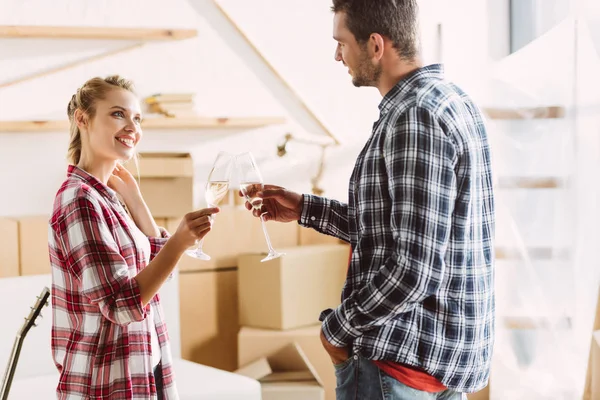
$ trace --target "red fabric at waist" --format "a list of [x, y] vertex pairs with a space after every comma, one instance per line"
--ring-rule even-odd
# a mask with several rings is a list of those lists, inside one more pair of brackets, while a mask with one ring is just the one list
[[405, 365], [388, 361], [372, 361], [384, 372], [405, 385], [418, 390], [431, 393], [435, 393], [443, 391], [448, 389], [443, 384], [434, 377], [422, 371], [409, 367]]

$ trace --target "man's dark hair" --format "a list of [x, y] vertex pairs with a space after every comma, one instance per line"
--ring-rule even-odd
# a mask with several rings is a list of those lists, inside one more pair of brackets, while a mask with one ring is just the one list
[[417, 0], [333, 0], [332, 12], [337, 13], [343, 11], [346, 15], [346, 25], [359, 44], [364, 44], [374, 32], [390, 39], [402, 58], [408, 60], [414, 59], [418, 51], [418, 11]]

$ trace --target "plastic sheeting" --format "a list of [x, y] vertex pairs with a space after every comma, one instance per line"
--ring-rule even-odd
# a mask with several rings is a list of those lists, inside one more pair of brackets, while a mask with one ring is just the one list
[[535, 118], [535, 114], [523, 111], [509, 120], [488, 119], [496, 173], [497, 213], [497, 253], [496, 274], [497, 308], [496, 340], [490, 384], [490, 398], [494, 400], [579, 399], [583, 393], [596, 307], [600, 261], [598, 254], [598, 183], [600, 152], [600, 39], [586, 13], [571, 16], [540, 37], [494, 66], [486, 106], [507, 109], [558, 106], [565, 111], [562, 118]]

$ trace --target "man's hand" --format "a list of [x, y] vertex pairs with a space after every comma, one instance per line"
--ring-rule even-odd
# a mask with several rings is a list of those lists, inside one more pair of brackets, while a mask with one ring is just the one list
[[[303, 195], [295, 192], [289, 191], [282, 187], [274, 185], [264, 185], [264, 190], [258, 194], [258, 197], [263, 198], [261, 210], [253, 209], [252, 205], [247, 200], [245, 205], [248, 210], [253, 210], [254, 217], [259, 217], [266, 212], [264, 217], [265, 221], [292, 222], [301, 219]], [[239, 196], [244, 197], [243, 191], [239, 191]]]
[[337, 347], [328, 342], [322, 330], [321, 329], [320, 335], [321, 341], [323, 346], [329, 355], [334, 365], [335, 364], [340, 364], [346, 361], [350, 356], [349, 352], [347, 347]]

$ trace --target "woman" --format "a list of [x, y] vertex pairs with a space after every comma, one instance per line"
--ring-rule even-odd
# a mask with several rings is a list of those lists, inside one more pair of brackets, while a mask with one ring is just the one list
[[157, 292], [170, 275], [183, 252], [211, 230], [209, 216], [219, 211], [216, 207], [188, 213], [172, 236], [156, 225], [132, 175], [120, 165], [121, 161], [131, 159], [142, 136], [140, 104], [133, 91], [131, 82], [116, 76], [105, 78], [94, 78], [85, 83], [72, 98], [68, 106], [68, 115], [71, 125], [67, 178], [57, 192], [49, 230], [49, 245], [52, 268], [52, 296], [53, 318], [52, 341], [53, 357], [60, 374], [57, 390], [57, 399], [178, 399], [171, 366], [171, 356], [168, 337]]

